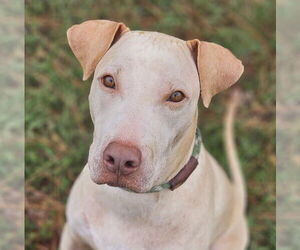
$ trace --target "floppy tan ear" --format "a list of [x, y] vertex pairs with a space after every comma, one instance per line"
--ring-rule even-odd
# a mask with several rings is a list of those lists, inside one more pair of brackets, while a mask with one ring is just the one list
[[77, 25], [73, 25], [72, 27], [67, 30], [67, 34], [68, 42], [74, 54], [80, 63], [83, 69], [83, 80], [87, 80], [94, 71], [98, 63], [110, 47], [115, 40], [121, 36], [125, 32], [130, 31], [124, 24], [106, 20], [89, 20]]
[[204, 106], [208, 107], [210, 103], [213, 96], [223, 90], [227, 89], [232, 85], [239, 79], [243, 72], [244, 68], [240, 60], [239, 60], [227, 49], [221, 46], [214, 43], [207, 42], [196, 40], [187, 41], [187, 44], [192, 51], [194, 55], [197, 65], [200, 82], [201, 97], [203, 101]]

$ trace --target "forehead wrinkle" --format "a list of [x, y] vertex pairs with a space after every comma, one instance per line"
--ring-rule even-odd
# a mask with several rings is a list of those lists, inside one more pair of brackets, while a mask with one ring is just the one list
[[167, 48], [171, 46], [177, 45], [181, 46], [185, 45], [185, 42], [182, 40], [178, 38], [165, 34], [157, 32], [147, 31], [133, 31], [129, 32], [128, 36], [131, 36], [133, 39], [140, 40], [143, 42], [152, 42], [150, 43], [160, 46], [158, 47], [163, 47], [163, 46]]
[[[190, 94], [192, 90], [190, 84], [186, 84], [189, 82], [188, 75], [186, 75], [186, 72], [180, 72], [180, 69], [175, 71], [171, 70], [166, 70], [166, 67], [175, 68], [171, 66], [167, 66], [163, 64], [164, 66], [158, 67], [154, 64], [152, 69], [152, 64], [144, 63], [144, 64], [132, 61], [132, 64], [125, 65], [120, 72], [120, 76], [122, 80], [123, 84], [126, 84], [128, 89], [135, 88], [135, 94], [139, 94], [142, 92], [151, 90], [152, 91], [166, 92], [171, 92], [176, 90], [180, 90]], [[145, 70], [148, 72], [145, 75]]]
[[[154, 66], [158, 64], [165, 66], [171, 66], [171, 70], [175, 67], [182, 66], [182, 59], [187, 60], [187, 52], [188, 48], [185, 42], [177, 38], [160, 33], [156, 32], [141, 32], [131, 31], [122, 36], [120, 40], [115, 44], [112, 47], [108, 52], [109, 57], [112, 57], [116, 60], [120, 60], [121, 64], [130, 65], [130, 64], [149, 63], [148, 67], [149, 66]], [[153, 65], [153, 60], [155, 62]], [[108, 62], [111, 60], [107, 60]]]
[[[125, 34], [107, 53], [112, 60], [108, 59], [107, 62], [120, 66], [124, 66], [118, 72], [123, 72], [122, 77], [124, 79], [132, 81], [143, 85], [139, 87], [153, 85], [154, 88], [162, 89], [158, 86], [166, 86], [170, 89], [175, 88], [190, 89], [190, 83], [194, 78], [198, 79], [198, 75], [191, 74], [189, 68], [194, 67], [196, 67], [195, 64], [185, 41], [179, 39], [171, 36], [156, 32], [148, 32], [132, 31]], [[134, 84], [129, 84], [133, 86]]]
[[141, 52], [144, 54], [145, 50], [156, 50], [159, 52], [163, 50], [177, 53], [179, 51], [188, 49], [186, 43], [182, 40], [172, 36], [157, 32], [143, 31], [130, 31], [123, 36], [119, 41], [119, 45], [117, 42], [117, 45], [126, 47], [128, 53], [137, 52]]

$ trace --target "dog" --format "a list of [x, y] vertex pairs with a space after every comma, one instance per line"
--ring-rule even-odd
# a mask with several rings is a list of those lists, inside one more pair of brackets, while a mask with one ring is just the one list
[[[67, 29], [68, 43], [83, 69], [83, 81], [94, 74], [89, 96], [90, 113], [94, 126], [93, 140], [89, 150], [88, 162], [73, 186], [68, 201], [66, 211], [67, 221], [64, 228], [60, 244], [60, 250], [93, 249], [125, 250], [158, 249], [242, 250], [246, 248], [248, 240], [248, 231], [245, 215], [246, 193], [243, 179], [234, 147], [232, 125], [226, 129], [230, 168], [232, 176], [231, 182], [216, 161], [204, 148], [197, 130], [198, 110], [198, 100], [201, 99], [205, 107], [208, 107], [213, 96], [237, 82], [243, 72], [243, 64], [228, 50], [218, 44], [196, 40], [185, 41], [162, 33], [145, 31], [132, 31], [122, 23], [105, 20], [90, 20]], [[230, 112], [228, 125], [232, 123], [234, 108]]]

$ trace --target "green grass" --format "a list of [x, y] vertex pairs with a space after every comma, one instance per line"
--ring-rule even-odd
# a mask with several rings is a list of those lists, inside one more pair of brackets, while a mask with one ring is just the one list
[[[26, 249], [56, 249], [64, 219], [64, 205], [72, 184], [86, 162], [92, 135], [92, 124], [89, 113], [87, 100], [90, 84], [81, 82], [82, 73], [81, 68], [67, 45], [65, 32], [71, 25], [89, 19], [107, 19], [124, 22], [130, 29], [153, 30], [173, 35], [185, 40], [197, 38], [218, 43], [232, 50], [237, 57], [241, 58], [245, 67], [245, 72], [238, 84], [247, 97], [239, 111], [236, 123], [236, 134], [240, 157], [248, 187], [248, 219], [250, 227], [251, 239], [249, 249], [256, 250], [275, 249], [275, 93], [275, 1], [265, 0], [257, 1], [236, 0], [228, 1], [184, 0], [174, 1], [136, 1], [132, 0], [118, 1], [103, 0], [99, 1], [68, 1], [58, 0], [49, 1], [27, 0], [26, 5], [26, 60], [26, 188], [27, 192], [26, 215]], [[222, 138], [222, 121], [229, 91], [215, 97], [209, 109], [200, 106], [199, 122], [206, 147], [223, 166], [227, 167]]]

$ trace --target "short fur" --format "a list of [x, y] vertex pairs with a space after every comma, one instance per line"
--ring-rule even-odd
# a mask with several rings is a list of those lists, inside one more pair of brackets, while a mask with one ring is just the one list
[[[154, 186], [165, 182], [175, 176], [191, 156], [198, 116], [197, 102], [201, 96], [205, 106], [209, 105], [212, 96], [236, 82], [242, 73], [243, 65], [228, 50], [216, 44], [193, 40], [187, 42], [158, 32], [130, 31], [124, 24], [103, 20], [93, 20], [71, 27], [68, 31], [68, 40], [72, 50], [82, 66], [85, 80], [95, 71], [89, 98], [91, 115], [94, 125], [94, 134], [87, 164], [73, 186], [67, 205], [67, 219], [60, 245], [60, 250], [93, 249], [164, 249], [239, 250], [245, 249], [248, 237], [244, 213], [245, 201], [245, 192], [239, 167], [234, 150], [232, 129], [233, 111], [229, 112], [227, 136], [231, 168], [234, 180], [232, 184], [221, 168], [202, 145], [197, 168], [182, 186], [174, 191], [166, 190], [156, 193], [145, 193]], [[134, 146], [142, 152], [142, 163], [139, 169], [129, 176], [119, 177], [116, 187], [100, 185], [115, 182], [115, 176], [103, 166], [103, 151], [110, 142], [116, 142]], [[186, 98], [179, 103], [172, 103], [167, 101], [169, 95], [176, 90], [184, 92]], [[107, 89], [101, 82], [102, 77], [108, 74], [112, 75], [116, 83], [116, 89]], [[129, 192], [118, 187], [124, 187], [135, 192]]]

